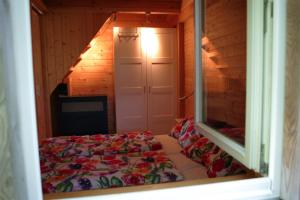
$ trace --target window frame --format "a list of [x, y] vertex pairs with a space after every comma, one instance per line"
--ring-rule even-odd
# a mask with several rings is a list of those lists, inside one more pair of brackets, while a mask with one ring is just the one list
[[[30, 16], [30, 1], [16, 0], [10, 1], [0, 0], [0, 6], [5, 5], [8, 11], [0, 13], [2, 17], [0, 23], [5, 25], [4, 36], [5, 41], [3, 45], [7, 51], [4, 55], [4, 60], [6, 65], [5, 70], [6, 97], [8, 105], [9, 121], [10, 138], [14, 176], [14, 185], [16, 197], [24, 199], [42, 199], [41, 182], [39, 168], [39, 162], [34, 93], [33, 71], [31, 45]], [[101, 195], [102, 199], [160, 199], [164, 198], [173, 199], [181, 199], [185, 198], [194, 199], [199, 199], [198, 194], [207, 199], [266, 199], [279, 197], [280, 193], [280, 188], [283, 122], [284, 88], [284, 69], [286, 8], [286, 0], [274, 0], [273, 55], [272, 88], [271, 87], [272, 95], [270, 123], [270, 150], [269, 171], [268, 176], [260, 178], [216, 183], [173, 188], [168, 188], [146, 191], [129, 192], [120, 194], [111, 194]], [[79, 199], [99, 199], [98, 195], [81, 197]], [[200, 0], [195, 0], [195, 7], [199, 8], [200, 4]], [[256, 3], [262, 0], [254, 0]]]
[[[255, 0], [247, 0], [247, 54], [246, 97], [246, 116], [245, 139], [245, 145], [243, 146], [203, 123], [202, 115], [203, 111], [202, 80], [201, 45], [201, 31], [197, 29], [197, 25], [201, 28], [201, 15], [197, 13], [197, 9], [195, 9], [195, 37], [196, 41], [195, 54], [200, 56], [196, 58], [195, 71], [195, 89], [196, 93], [195, 98], [195, 120], [197, 125], [197, 129], [212, 141], [249, 168], [254, 170], [260, 173], [261, 163], [261, 151], [269, 151], [261, 148], [262, 144], [266, 137], [262, 138], [263, 134], [271, 135], [268, 133], [263, 133], [263, 129], [265, 132], [272, 122], [272, 117], [267, 111], [266, 107], [270, 108], [269, 105], [278, 104], [276, 99], [265, 97], [280, 96], [284, 91], [282, 87], [281, 90], [266, 90], [265, 84], [269, 84], [263, 80], [273, 81], [278, 79], [277, 78], [270, 68], [265, 61], [267, 59], [272, 59], [272, 57], [276, 51], [276, 49], [273, 50], [273, 55], [269, 54], [264, 54], [265, 34], [273, 33], [276, 29], [269, 29], [272, 27], [266, 25], [266, 21], [269, 17], [265, 6], [272, 6], [272, 0], [263, 1]], [[272, 43], [276, 42], [275, 39], [271, 40], [268, 38], [267, 42]], [[274, 67], [273, 71], [281, 70]], [[202, 10], [200, 3], [198, 10]], [[200, 17], [200, 21], [196, 19]], [[272, 88], [271, 84], [268, 88]], [[284, 105], [277, 105], [282, 107]]]

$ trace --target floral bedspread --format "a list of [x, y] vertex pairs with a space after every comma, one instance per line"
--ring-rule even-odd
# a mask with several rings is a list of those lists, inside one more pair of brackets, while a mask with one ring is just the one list
[[[176, 168], [173, 163], [162, 151], [151, 151], [151, 147], [154, 150], [159, 146], [157, 141], [155, 141], [151, 133], [145, 132], [141, 133], [129, 133], [127, 136], [123, 135], [101, 135], [74, 137], [63, 137], [47, 139], [40, 147], [41, 159], [40, 158], [43, 190], [45, 193], [58, 192], [67, 192], [93, 189], [117, 187], [168, 182], [183, 180], [183, 177]], [[136, 149], [134, 144], [138, 144]], [[108, 147], [106, 150], [104, 147]]]
[[124, 154], [128, 153], [150, 151], [154, 150], [158, 150], [162, 148], [161, 143], [154, 138], [152, 133], [148, 131], [142, 132], [130, 132], [126, 134], [100, 135], [102, 134], [87, 136], [69, 136], [49, 138], [43, 141], [40, 147], [40, 153], [41, 157], [45, 157], [48, 159], [49, 156], [53, 156], [61, 158], [72, 156], [87, 156], [89, 157], [93, 155], [103, 155]]

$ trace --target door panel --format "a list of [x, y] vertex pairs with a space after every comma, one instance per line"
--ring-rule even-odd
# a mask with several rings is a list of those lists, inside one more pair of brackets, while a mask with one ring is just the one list
[[116, 114], [117, 132], [119, 133], [134, 130], [143, 130], [147, 129], [147, 118], [146, 111], [147, 95], [145, 94], [146, 80], [146, 63], [144, 53], [141, 47], [141, 42], [140, 29], [136, 28], [119, 28], [119, 30], [114, 28], [115, 50], [115, 74], [116, 108]]
[[175, 51], [176, 46], [175, 35], [175, 29], [154, 29], [154, 37], [158, 45], [157, 49], [152, 48], [148, 49], [147, 58], [147, 72], [148, 94], [148, 125], [149, 129], [153, 131], [154, 134], [165, 134], [169, 132], [173, 125], [175, 121], [176, 105], [176, 87], [175, 72], [176, 68]]

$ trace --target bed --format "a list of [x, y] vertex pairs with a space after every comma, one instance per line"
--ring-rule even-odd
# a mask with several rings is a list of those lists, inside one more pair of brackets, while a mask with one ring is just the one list
[[125, 134], [103, 135], [79, 136], [70, 136], [45, 139], [40, 146], [40, 156], [42, 183], [44, 193], [62, 192], [66, 192], [95, 189], [151, 184], [189, 180], [207, 177], [205, 167], [191, 160], [181, 153], [182, 149], [178, 143], [177, 140], [167, 135], [160, 135], [154, 136], [151, 132], [146, 131], [142, 132], [132, 132]]
[[[206, 137], [195, 129], [193, 118], [188, 118], [180, 121], [174, 126], [168, 135], [154, 135], [148, 131], [123, 133], [123, 134], [75, 136], [69, 136], [50, 138], [43, 141], [40, 146], [40, 160], [42, 183], [44, 193], [65, 192], [119, 187], [172, 182], [188, 180], [229, 176], [248, 172], [247, 169], [230, 155], [213, 143]], [[234, 129], [228, 129], [227, 132], [235, 134], [241, 132]]]

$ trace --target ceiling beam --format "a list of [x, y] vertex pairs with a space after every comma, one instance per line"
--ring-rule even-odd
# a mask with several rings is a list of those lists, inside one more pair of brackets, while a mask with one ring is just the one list
[[40, 14], [43, 14], [48, 12], [48, 8], [47, 7], [42, 0], [30, 0], [31, 5], [33, 8], [34, 9]]
[[161, 12], [176, 13], [180, 13], [181, 0], [125, 0], [127, 1], [121, 0], [111, 0], [107, 1], [99, 0], [44, 0], [45, 4], [50, 7], [69, 8], [87, 7], [96, 9], [105, 12], [116, 12], [120, 11], [129, 12]]

